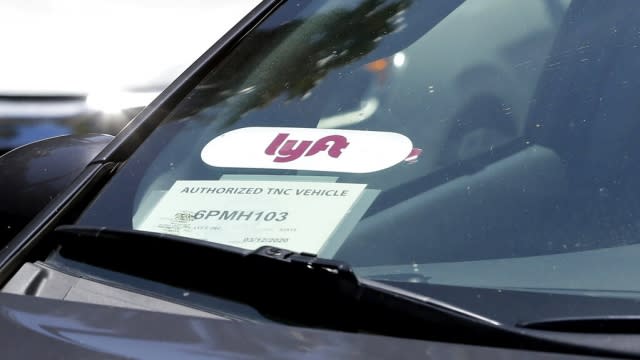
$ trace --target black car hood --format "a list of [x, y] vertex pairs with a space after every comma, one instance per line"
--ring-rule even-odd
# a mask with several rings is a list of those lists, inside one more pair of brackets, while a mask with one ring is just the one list
[[218, 358], [247, 359], [277, 358], [282, 359], [322, 359], [347, 358], [351, 359], [392, 358], [466, 358], [481, 359], [512, 358], [524, 359], [575, 358], [570, 356], [412, 340], [368, 335], [316, 330], [270, 324], [239, 323], [235, 321], [207, 319], [117, 308], [6, 294], [0, 294], [0, 341], [3, 359], [36, 359], [43, 358], [86, 359], [91, 358], [214, 359]]

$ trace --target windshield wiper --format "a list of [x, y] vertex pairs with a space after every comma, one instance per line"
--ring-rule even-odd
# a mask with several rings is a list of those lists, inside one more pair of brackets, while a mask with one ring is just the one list
[[527, 322], [520, 323], [517, 325], [523, 328], [550, 331], [580, 333], [607, 334], [640, 334], [640, 315], [608, 315], [606, 316], [592, 316], [555, 318], [543, 319]]
[[289, 324], [420, 339], [472, 344], [598, 355], [612, 355], [611, 352], [574, 341], [561, 340], [556, 336], [545, 336], [539, 332], [499, 323], [480, 315], [437, 300], [376, 281], [358, 278], [346, 262], [317, 258], [314, 254], [297, 253], [274, 247], [267, 246], [251, 251], [213, 243], [170, 235], [126, 230], [71, 226], [60, 226], [53, 234], [60, 245], [59, 254], [68, 259], [185, 289], [244, 303], [253, 307], [269, 318]]

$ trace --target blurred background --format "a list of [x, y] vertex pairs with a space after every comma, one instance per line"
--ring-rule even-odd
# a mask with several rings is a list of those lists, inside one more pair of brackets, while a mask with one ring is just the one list
[[43, 138], [74, 133], [94, 132], [115, 134], [134, 116], [257, 4], [258, 0], [4, 0], [0, 4], [0, 79], [0, 154], [18, 146]]

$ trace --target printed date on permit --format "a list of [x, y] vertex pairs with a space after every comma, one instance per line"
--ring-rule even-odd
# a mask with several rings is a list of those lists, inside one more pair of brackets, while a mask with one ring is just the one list
[[270, 221], [281, 222], [287, 220], [289, 214], [288, 212], [266, 211], [254, 211], [232, 210], [200, 210], [196, 212], [188, 215], [193, 220], [208, 220], [231, 221], [261, 221], [272, 222]]
[[243, 238], [242, 242], [247, 243], [287, 243], [289, 240], [289, 238], [277, 237], [247, 237]]

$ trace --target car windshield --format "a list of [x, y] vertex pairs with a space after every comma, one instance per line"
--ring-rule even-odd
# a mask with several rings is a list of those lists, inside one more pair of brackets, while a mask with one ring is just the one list
[[639, 296], [640, 218], [640, 143], [634, 137], [638, 131], [640, 82], [640, 2], [631, 0], [600, 1], [582, 0], [327, 0], [323, 1], [287, 1], [239, 42], [181, 101], [123, 165], [76, 222], [82, 225], [165, 233], [251, 250], [267, 245], [348, 262], [359, 277], [399, 282], [584, 295], [635, 297]]

